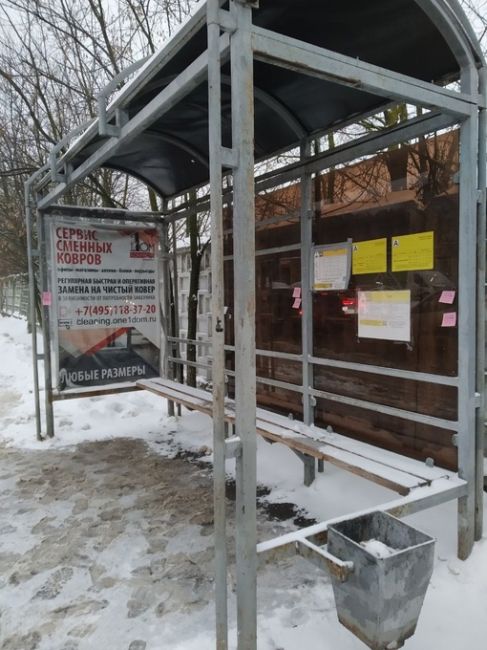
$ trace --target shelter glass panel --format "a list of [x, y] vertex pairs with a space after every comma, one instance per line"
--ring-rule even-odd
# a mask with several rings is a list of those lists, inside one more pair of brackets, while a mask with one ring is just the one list
[[267, 385], [257, 382], [257, 405], [286, 416], [292, 415], [294, 417], [302, 419], [302, 405], [301, 394], [297, 392], [279, 387]]
[[[459, 166], [458, 131], [452, 131], [397, 145], [383, 152], [318, 174], [313, 178], [313, 243], [319, 258], [313, 257], [312, 299], [313, 357], [450, 377], [457, 376], [458, 232], [459, 205], [457, 175]], [[259, 194], [256, 198], [256, 341], [257, 349], [296, 354], [302, 354], [302, 300], [301, 253], [299, 249], [271, 254], [258, 254], [266, 249], [292, 245], [300, 241], [301, 191], [297, 181]], [[419, 458], [433, 457], [437, 463], [454, 468], [457, 458], [450, 431], [382, 413], [320, 399], [315, 410], [315, 423], [320, 426], [332, 425], [342, 433]], [[452, 421], [457, 419], [457, 388], [449, 386], [352, 370], [334, 369], [315, 363], [313, 367], [313, 385], [317, 390]], [[303, 414], [300, 393], [258, 384], [259, 403], [275, 410]], [[296, 384], [303, 378], [296, 362], [258, 357], [257, 375]], [[233, 344], [233, 262], [226, 263], [227, 344]], [[341, 288], [326, 288], [327, 273], [336, 281], [339, 268], [345, 268], [347, 249], [351, 274], [344, 273]], [[231, 208], [226, 208], [226, 255], [232, 255]], [[317, 273], [325, 274], [316, 284]]]
[[[275, 189], [259, 193], [256, 197], [255, 205], [256, 235], [255, 243], [257, 252], [282, 246], [300, 245], [300, 184], [292, 184], [283, 188]], [[226, 207], [224, 213], [224, 252], [227, 257], [233, 254], [233, 234], [232, 211], [231, 207]]]
[[440, 417], [454, 422], [457, 418], [457, 387], [447, 386], [382, 375], [314, 365], [314, 388], [321, 391], [369, 401], [374, 403], [415, 412], [434, 417]]
[[[256, 361], [257, 393], [257, 405], [264, 408], [286, 415], [290, 414], [294, 417], [301, 419], [303, 410], [300, 390], [289, 389], [281, 386], [270, 385], [258, 379], [267, 379], [292, 384], [300, 388], [302, 383], [302, 367], [300, 363], [282, 359], [266, 357], [257, 354]], [[235, 370], [235, 354], [231, 351], [226, 351], [226, 369], [232, 372]], [[227, 393], [231, 398], [235, 398], [235, 378], [232, 374], [227, 379]]]
[[440, 466], [453, 470], [457, 470], [457, 449], [453, 444], [451, 431], [428, 425], [414, 422], [401, 418], [383, 414], [377, 411], [360, 408], [325, 399], [318, 398], [315, 413], [316, 423], [322, 426], [331, 425], [337, 431], [356, 439], [370, 443], [419, 460], [431, 458]]
[[300, 250], [257, 257], [256, 262], [256, 282], [258, 299], [256, 309], [256, 349], [273, 350], [288, 353], [301, 354], [301, 337], [302, 315], [300, 307], [293, 296], [296, 288], [300, 288], [301, 276], [301, 263]]
[[301, 387], [302, 383], [302, 366], [301, 362], [282, 359], [272, 356], [265, 356], [256, 354], [257, 377], [286, 382]]
[[[458, 170], [458, 133], [450, 132], [395, 147], [378, 155], [316, 177], [314, 182], [315, 204], [313, 238], [316, 246], [352, 241], [351, 277], [347, 288], [337, 291], [317, 291], [313, 293], [314, 357], [352, 362], [446, 376], [457, 376], [458, 224], [459, 205], [456, 178]], [[317, 424], [335, 426], [342, 432], [420, 458], [432, 457], [440, 464], [455, 467], [456, 451], [451, 442], [451, 432], [367, 410], [320, 400], [315, 414]], [[453, 387], [365, 373], [337, 370], [314, 365], [314, 386], [320, 390], [450, 420], [457, 418], [457, 390]]]
[[[314, 244], [323, 245], [352, 240], [352, 278], [346, 290], [315, 292], [313, 296], [314, 352], [316, 356], [453, 376], [457, 374], [457, 339], [456, 314], [458, 275], [458, 187], [454, 179], [458, 168], [458, 140], [456, 131], [398, 147], [371, 158], [328, 173], [315, 178]], [[393, 304], [399, 293], [372, 296], [372, 292], [400, 292], [410, 292], [403, 314]], [[384, 304], [364, 306], [358, 303], [380, 297]]]

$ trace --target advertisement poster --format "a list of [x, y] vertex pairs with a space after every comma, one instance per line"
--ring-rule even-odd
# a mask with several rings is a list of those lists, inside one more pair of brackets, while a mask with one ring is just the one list
[[335, 244], [315, 247], [314, 252], [314, 277], [312, 283], [312, 291], [343, 290], [348, 288], [350, 278], [351, 256], [351, 245], [348, 241], [340, 244]]
[[411, 342], [411, 290], [398, 290], [396, 291], [358, 291], [358, 338]]
[[106, 227], [102, 225], [75, 225], [70, 221], [55, 220], [51, 227], [53, 294], [53, 322], [57, 324], [56, 336], [58, 352], [58, 390], [79, 387], [90, 387], [123, 382], [131, 382], [159, 375], [160, 333], [158, 264], [157, 260], [158, 234], [155, 229], [135, 229], [128, 227]]

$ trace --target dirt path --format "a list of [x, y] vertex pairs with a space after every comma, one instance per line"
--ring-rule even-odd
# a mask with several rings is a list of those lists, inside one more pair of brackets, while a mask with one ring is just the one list
[[[84, 444], [71, 451], [22, 451], [0, 447], [0, 590], [1, 594], [0, 649], [6, 650], [147, 650], [197, 647], [201, 650], [212, 647], [213, 608], [212, 486], [208, 468], [180, 459], [169, 460], [157, 455], [141, 441], [120, 439], [112, 441]], [[282, 525], [268, 522], [262, 517], [260, 534], [266, 538], [285, 531]], [[194, 646], [189, 643], [201, 633], [203, 641]], [[230, 524], [229, 547], [234, 543]]]

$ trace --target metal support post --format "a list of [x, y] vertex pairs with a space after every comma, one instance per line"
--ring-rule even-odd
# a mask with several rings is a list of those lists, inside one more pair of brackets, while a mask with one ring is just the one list
[[231, 14], [235, 20], [236, 30], [231, 39], [232, 146], [238, 165], [234, 171], [234, 286], [236, 398], [236, 432], [242, 442], [242, 452], [236, 463], [236, 561], [238, 650], [256, 650], [256, 576], [257, 566], [256, 543], [256, 389], [255, 330], [255, 209], [254, 186], [254, 118], [253, 57], [251, 36], [252, 12], [250, 4], [241, 0], [232, 0], [230, 4]]
[[[177, 247], [177, 226], [176, 222], [172, 222], [172, 260], [173, 272], [172, 276], [173, 280], [173, 307], [172, 312], [174, 320], [174, 336], [179, 339], [180, 335], [179, 310], [179, 289], [178, 270]], [[184, 383], [184, 375], [182, 365], [179, 364], [176, 368], [175, 379], [180, 383]], [[179, 342], [174, 342], [174, 348], [176, 358], [181, 358], [181, 351]], [[178, 416], [181, 416], [181, 404], [177, 404], [176, 408]]]
[[485, 432], [485, 336], [486, 262], [486, 212], [487, 162], [486, 158], [487, 136], [487, 111], [485, 107], [487, 102], [487, 69], [483, 68], [479, 74], [480, 96], [484, 99], [484, 104], [479, 113], [479, 147], [478, 164], [479, 174], [478, 179], [479, 195], [477, 207], [478, 276], [477, 287], [477, 392], [480, 396], [480, 404], [477, 410], [476, 425], [476, 506], [475, 541], [482, 539], [483, 529], [484, 474]]
[[[310, 360], [313, 354], [313, 298], [311, 290], [311, 274], [313, 235], [313, 204], [312, 177], [311, 173], [306, 171], [301, 178], [301, 219], [300, 223], [301, 241], [301, 288], [302, 310], [302, 344], [303, 414], [303, 423], [309, 426], [314, 423], [314, 397], [309, 393], [313, 383], [313, 369]], [[312, 458], [313, 466], [312, 470], [309, 463], [305, 463], [305, 472], [304, 481], [305, 485], [311, 485], [315, 478], [315, 462]], [[301, 143], [301, 161], [304, 162], [311, 155], [311, 142], [306, 140]]]
[[225, 484], [226, 480], [225, 464], [226, 454], [225, 440], [226, 434], [224, 406], [225, 394], [224, 275], [222, 180], [222, 148], [221, 95], [221, 63], [219, 42], [220, 36], [219, 14], [220, 6], [219, 0], [208, 0], [207, 9], [208, 39], [209, 135], [211, 224], [212, 336], [213, 436], [214, 473], [213, 479], [214, 501], [215, 575], [216, 650], [227, 650], [228, 643], [227, 578], [226, 510]]
[[[168, 224], [164, 221], [161, 226], [162, 266], [163, 290], [163, 303], [164, 315], [163, 320], [165, 331], [165, 340], [164, 361], [162, 365], [165, 377], [173, 379], [173, 374], [171, 370], [169, 359], [171, 356], [171, 349], [172, 343], [170, 343], [171, 329], [171, 307], [170, 292], [169, 249]], [[168, 400], [168, 416], [175, 416], [175, 409], [174, 402]]]
[[28, 266], [29, 292], [29, 316], [28, 320], [31, 334], [33, 372], [36, 425], [36, 436], [37, 440], [42, 440], [41, 428], [41, 415], [40, 406], [39, 383], [37, 336], [36, 295], [36, 283], [33, 259], [33, 225], [31, 199], [31, 187], [35, 176], [27, 180], [24, 187], [25, 195], [25, 210]]
[[[458, 374], [459, 378], [458, 399], [458, 419], [459, 423], [458, 450], [458, 465], [460, 477], [468, 482], [467, 494], [458, 500], [458, 555], [460, 559], [467, 559], [473, 547], [475, 532], [476, 460], [476, 341], [472, 334], [476, 329], [477, 241], [477, 206], [478, 192], [477, 188], [478, 166], [478, 111], [472, 111], [471, 115], [462, 123], [460, 133], [460, 187], [459, 232], [459, 311], [458, 334]], [[478, 77], [477, 72], [473, 66], [464, 71], [462, 77], [463, 89], [466, 85], [471, 92], [478, 90]]]
[[[42, 307], [42, 327], [44, 350], [43, 356], [44, 360], [45, 392], [46, 426], [46, 434], [48, 438], [54, 437], [54, 421], [52, 391], [52, 365], [51, 352], [50, 319], [50, 306], [46, 305]], [[49, 280], [48, 259], [46, 231], [46, 224], [42, 212], [37, 211], [37, 228], [38, 238], [39, 260], [40, 292], [42, 293], [49, 290]]]

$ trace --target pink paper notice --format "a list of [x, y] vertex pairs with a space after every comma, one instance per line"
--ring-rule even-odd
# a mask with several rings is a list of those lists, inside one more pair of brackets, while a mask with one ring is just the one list
[[449, 312], [451, 313], [447, 313], [443, 314], [442, 327], [455, 327], [457, 323], [457, 313], [455, 312]]
[[456, 292], [454, 291], [443, 291], [439, 299], [439, 303], [446, 304], [453, 304], [454, 301], [456, 296]]
[[42, 292], [42, 305], [45, 306], [51, 306], [52, 304], [52, 293], [47, 291], [46, 292]]
[[293, 309], [300, 309], [301, 305], [301, 298], [296, 298], [292, 306]]
[[299, 287], [295, 287], [293, 291], [293, 298], [301, 298], [301, 288]]

